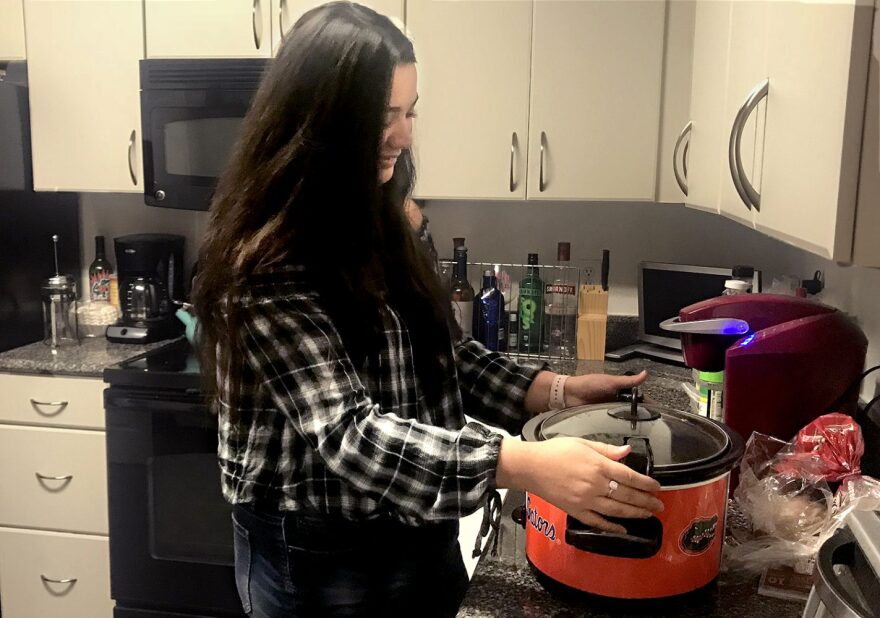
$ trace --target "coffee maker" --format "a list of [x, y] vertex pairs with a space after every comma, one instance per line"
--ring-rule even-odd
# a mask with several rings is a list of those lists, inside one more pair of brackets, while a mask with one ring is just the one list
[[123, 343], [147, 343], [179, 336], [183, 332], [182, 324], [176, 318], [174, 301], [183, 300], [183, 257], [185, 240], [183, 236], [166, 234], [137, 234], [114, 238], [119, 282], [119, 298], [122, 317], [116, 324], [108, 327], [107, 338], [111, 341]]
[[835, 308], [802, 298], [767, 294], [740, 294], [709, 299], [681, 309], [678, 317], [661, 322], [661, 327], [680, 334], [685, 364], [700, 371], [724, 371], [723, 402], [723, 421], [746, 440], [755, 430], [787, 441], [812, 420], [827, 412], [838, 411], [853, 415], [857, 412], [859, 379], [864, 367], [868, 342], [862, 330], [850, 319]]

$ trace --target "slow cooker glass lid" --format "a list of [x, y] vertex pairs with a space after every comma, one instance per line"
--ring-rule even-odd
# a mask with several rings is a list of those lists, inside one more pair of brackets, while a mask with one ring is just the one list
[[648, 405], [640, 405], [640, 420], [634, 421], [610, 415], [616, 411], [620, 413], [630, 404], [609, 404], [584, 406], [563, 410], [546, 418], [538, 428], [537, 437], [542, 440], [560, 436], [577, 437], [615, 445], [623, 445], [628, 437], [640, 437], [647, 438], [651, 446], [655, 468], [676, 469], [712, 461], [724, 455], [730, 446], [730, 439], [722, 428], [708, 420], [692, 414], [676, 412]]

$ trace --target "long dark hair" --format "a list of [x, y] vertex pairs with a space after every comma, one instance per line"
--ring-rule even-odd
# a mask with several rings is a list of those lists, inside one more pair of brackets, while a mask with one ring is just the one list
[[415, 169], [408, 149], [399, 155], [392, 178], [384, 185], [379, 182], [380, 147], [395, 66], [416, 62], [411, 42], [389, 19], [355, 3], [335, 2], [306, 12], [293, 27], [267, 72], [244, 120], [241, 136], [213, 198], [208, 229], [199, 257], [199, 272], [194, 291], [194, 303], [200, 324], [200, 349], [205, 376], [213, 396], [217, 394], [217, 367], [230, 381], [233, 416], [242, 365], [239, 297], [255, 272], [286, 264], [300, 264], [341, 336], [356, 367], [378, 352], [381, 341], [381, 306], [390, 305], [400, 313], [410, 333], [420, 385], [430, 403], [439, 400], [444, 369], [451, 361], [450, 337], [458, 335], [444, 291], [406, 221], [402, 206], [414, 183]]

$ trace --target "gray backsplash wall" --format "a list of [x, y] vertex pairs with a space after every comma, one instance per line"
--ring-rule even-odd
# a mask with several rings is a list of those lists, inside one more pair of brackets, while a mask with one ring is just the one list
[[[558, 240], [571, 241], [573, 261], [600, 259], [602, 249], [611, 249], [610, 313], [636, 315], [637, 262], [646, 260], [717, 266], [751, 264], [765, 272], [765, 284], [769, 285], [773, 275], [790, 274], [805, 278], [818, 269], [825, 271], [827, 285], [823, 300], [855, 315], [871, 341], [867, 362], [872, 365], [880, 363], [880, 269], [843, 267], [771, 239], [724, 218], [674, 205], [643, 203], [495, 202], [429, 201], [425, 207], [440, 257], [451, 256], [452, 237], [465, 236], [471, 260], [524, 263], [527, 252], [538, 252], [542, 262], [554, 262]], [[81, 198], [82, 284], [86, 283], [88, 266], [94, 257], [94, 236], [101, 234], [107, 238], [107, 250], [112, 254], [112, 238], [123, 234], [154, 232], [183, 234], [186, 238], [186, 266], [192, 265], [207, 222], [207, 213], [146, 207], [140, 194], [83, 194]], [[873, 393], [873, 386], [866, 387], [865, 394]]]
[[[603, 248], [611, 251], [609, 313], [637, 315], [637, 264], [642, 260], [713, 266], [752, 265], [764, 271], [765, 286], [769, 286], [773, 276], [789, 274], [808, 279], [815, 270], [823, 270], [827, 287], [821, 299], [854, 315], [869, 338], [868, 364], [880, 364], [880, 269], [845, 267], [776, 241], [725, 218], [676, 205], [645, 203], [502, 202], [428, 201], [424, 210], [430, 220], [433, 237], [441, 257], [452, 256], [452, 237], [465, 236], [470, 260], [524, 263], [527, 252], [538, 252], [542, 263], [554, 263], [557, 241], [571, 241], [571, 260], [600, 259]], [[863, 389], [866, 396], [875, 392], [872, 382]]]

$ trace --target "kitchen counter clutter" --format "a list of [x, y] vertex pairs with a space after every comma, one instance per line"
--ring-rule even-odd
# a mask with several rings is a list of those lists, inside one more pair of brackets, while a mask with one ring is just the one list
[[[573, 597], [564, 590], [552, 594], [539, 583], [535, 572], [529, 565], [525, 549], [526, 530], [510, 518], [513, 511], [525, 503], [525, 493], [510, 491], [503, 502], [496, 555], [489, 549], [485, 551], [471, 581], [470, 587], [458, 614], [459, 618], [480, 618], [494, 616], [552, 617], [657, 616], [706, 617], [710, 616], [799, 617], [805, 604], [801, 601], [790, 601], [758, 595], [758, 576], [724, 570], [724, 563], [717, 581], [681, 602], [642, 601], [636, 604]], [[620, 363], [586, 362], [554, 364], [554, 370], [575, 374], [602, 372], [611, 374], [636, 373], [646, 368], [650, 376], [642, 388], [646, 399], [671, 409], [688, 410], [690, 401], [679, 384], [693, 380], [689, 369], [641, 359], [634, 359]], [[491, 548], [493, 544], [491, 540], [485, 546]]]
[[82, 339], [78, 345], [62, 347], [55, 350], [40, 341], [0, 353], [0, 373], [33, 374], [52, 376], [68, 376], [101, 378], [104, 369], [133, 357], [168, 344], [171, 340], [166, 340], [148, 344], [124, 344], [112, 343], [103, 337]]

